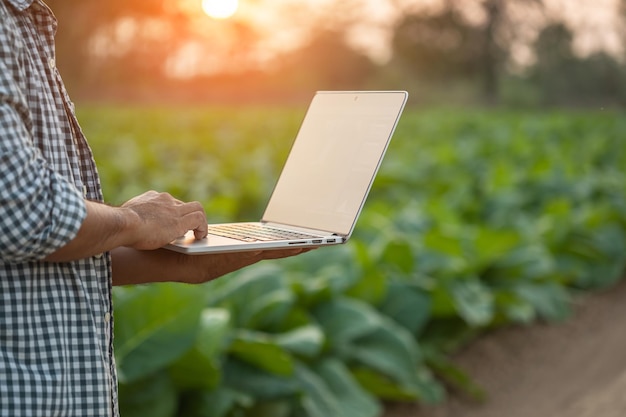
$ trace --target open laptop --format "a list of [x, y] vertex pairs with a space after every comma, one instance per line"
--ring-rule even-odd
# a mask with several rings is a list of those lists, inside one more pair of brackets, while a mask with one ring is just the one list
[[310, 104], [266, 209], [260, 221], [243, 223], [210, 224], [208, 238], [196, 240], [192, 231], [167, 245], [167, 249], [189, 254], [206, 254], [211, 253], [301, 247], [315, 247], [345, 243], [350, 237], [407, 99], [408, 93], [403, 91], [321, 91], [315, 94]]

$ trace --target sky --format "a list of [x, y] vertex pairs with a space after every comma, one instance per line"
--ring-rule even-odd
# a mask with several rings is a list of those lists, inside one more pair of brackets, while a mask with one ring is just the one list
[[[401, 16], [400, 10], [437, 10], [444, 0], [239, 0], [239, 9], [232, 18], [224, 20], [210, 18], [202, 10], [202, 0], [178, 0], [178, 7], [186, 13], [195, 16], [193, 31], [198, 35], [180, 48], [167, 63], [168, 71], [171, 75], [186, 77], [198, 72], [210, 73], [222, 71], [226, 65], [237, 66], [238, 59], [253, 56], [260, 65], [271, 60], [275, 54], [296, 48], [302, 44], [310, 31], [337, 24], [349, 26], [348, 41], [376, 61], [383, 63], [391, 57], [390, 45], [393, 26]], [[519, 14], [516, 30], [523, 35], [523, 42], [513, 46], [513, 55], [521, 65], [532, 62], [532, 51], [529, 46], [537, 35], [538, 30], [545, 21], [562, 17], [575, 31], [574, 46], [576, 52], [583, 56], [601, 49], [622, 56], [617, 8], [619, 0], [544, 0], [546, 15], [535, 14], [531, 17]], [[116, 50], [136, 36], [140, 28], [126, 20], [114, 33], [118, 42], [111, 50]], [[467, 4], [467, 15], [470, 19], [479, 21], [484, 18], [480, 0], [472, 1], [463, 0], [463, 4]], [[167, 29], [153, 22], [155, 32], [167, 34]], [[244, 30], [233, 22], [248, 22], [248, 28]], [[326, 12], [330, 7], [335, 13]], [[518, 0], [512, 4], [524, 4]]]
[[[571, 27], [576, 29], [574, 44], [577, 51], [582, 54], [590, 53], [600, 48], [615, 52], [619, 51], [618, 29], [620, 24], [617, 11], [620, 0], [543, 0], [548, 16], [562, 16]], [[355, 26], [352, 40], [356, 45], [368, 49], [370, 54], [380, 59], [388, 58], [389, 52], [390, 30], [394, 22], [399, 18], [398, 7], [408, 10], [436, 10], [441, 4], [443, 0], [363, 0], [352, 2], [357, 6], [350, 10], [361, 23]], [[295, 7], [307, 8], [309, 14], [337, 3], [337, 0], [240, 0], [239, 15], [268, 27], [277, 28], [289, 25], [283, 20], [286, 12]], [[291, 38], [288, 36], [282, 36], [278, 33], [276, 37], [278, 44]], [[481, 7], [474, 7], [474, 14], [480, 20]], [[467, 1], [468, 6], [479, 3]], [[185, 0], [197, 2], [201, 0]]]
[[545, 0], [550, 12], [556, 15], [562, 14], [573, 27], [578, 29], [574, 42], [574, 46], [577, 51], [584, 55], [599, 49], [603, 49], [616, 54], [623, 53], [620, 46], [619, 31], [620, 26], [618, 10], [619, 0]]

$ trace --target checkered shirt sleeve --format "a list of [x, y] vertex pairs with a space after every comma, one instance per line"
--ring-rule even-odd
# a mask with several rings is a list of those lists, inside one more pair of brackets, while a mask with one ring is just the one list
[[[24, 127], [25, 114], [20, 115], [14, 105], [0, 100], [0, 261], [15, 262], [41, 259], [64, 245], [76, 235], [86, 214], [83, 196], [73, 185], [53, 170], [30, 140], [28, 131]], [[10, 96], [12, 92], [11, 80], [7, 80], [7, 75], [11, 73], [3, 63], [4, 51], [0, 48], [0, 98]]]
[[103, 201], [93, 157], [78, 123], [54, 61], [54, 37], [57, 21], [42, 0], [0, 0], [0, 416], [23, 417], [117, 417], [117, 385], [112, 340], [111, 261], [108, 253], [73, 262], [51, 263], [42, 260], [75, 237], [86, 215], [85, 200]]

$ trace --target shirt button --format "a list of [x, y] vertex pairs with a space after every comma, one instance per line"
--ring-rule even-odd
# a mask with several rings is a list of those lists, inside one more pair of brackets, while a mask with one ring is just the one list
[[104, 255], [103, 253], [99, 253], [93, 256], [97, 259], [102, 259]]
[[49, 58], [48, 62], [49, 66], [50, 69], [54, 70], [56, 65], [55, 60], [54, 58]]
[[109, 312], [108, 312], [104, 315], [104, 319], [105, 323], [109, 323], [111, 319], [111, 316]]

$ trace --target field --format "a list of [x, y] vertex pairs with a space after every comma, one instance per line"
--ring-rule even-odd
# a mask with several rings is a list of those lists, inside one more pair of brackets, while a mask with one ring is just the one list
[[[578, 112], [572, 111], [518, 112], [475, 110], [425, 110], [409, 108], [404, 114], [351, 242], [341, 248], [321, 249], [293, 259], [263, 263], [203, 286], [167, 284], [115, 289], [115, 335], [122, 413], [126, 416], [316, 416], [374, 417], [383, 414], [383, 401], [433, 403], [444, 401], [448, 387], [464, 390], [469, 396], [482, 397], [482, 391], [448, 359], [452, 353], [489, 329], [516, 323], [566, 319], [571, 311], [571, 295], [610, 285], [621, 277], [626, 260], [626, 118], [617, 111]], [[227, 219], [256, 220], [261, 213], [303, 114], [305, 108], [189, 108], [84, 107], [78, 115], [100, 168], [106, 200], [115, 205], [147, 189], [166, 190], [183, 200], [201, 200], [212, 222]]]

